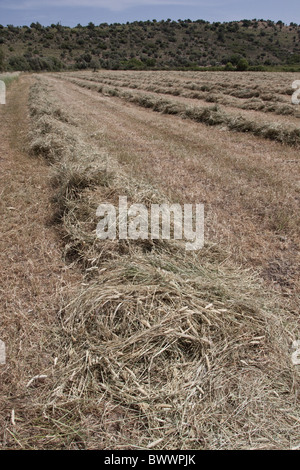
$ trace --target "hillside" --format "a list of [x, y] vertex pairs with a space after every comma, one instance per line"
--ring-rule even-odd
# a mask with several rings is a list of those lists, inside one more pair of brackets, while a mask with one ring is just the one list
[[[240, 63], [239, 69], [250, 67], [257, 68], [263, 66], [287, 66], [296, 68], [300, 66], [300, 26], [295, 23], [287, 25], [280, 21], [276, 23], [269, 20], [243, 20], [239, 22], [219, 23], [210, 23], [202, 20], [155, 21], [140, 21], [124, 24], [115, 23], [111, 25], [104, 23], [97, 26], [91, 23], [84, 27], [79, 24], [75, 29], [58, 24], [45, 27], [38, 23], [33, 23], [29, 26], [16, 27], [12, 25], [5, 27], [0, 24], [0, 69], [15, 70], [41, 70], [56, 71], [68, 68], [75, 69], [100, 68], [115, 69], [153, 69], [213, 67], [226, 66], [233, 69]], [[244, 66], [242, 59], [248, 60]]]

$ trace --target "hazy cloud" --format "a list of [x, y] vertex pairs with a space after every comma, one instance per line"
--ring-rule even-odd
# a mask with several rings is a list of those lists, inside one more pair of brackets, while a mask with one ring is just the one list
[[237, 0], [213, 0], [209, 1], [201, 0], [108, 0], [49, 0], [19, 0], [21, 1], [4, 2], [0, 1], [0, 5], [7, 9], [20, 10], [40, 9], [44, 7], [87, 7], [102, 8], [117, 11], [121, 11], [131, 7], [148, 6], [201, 6], [205, 7], [212, 6], [222, 6], [234, 3]]

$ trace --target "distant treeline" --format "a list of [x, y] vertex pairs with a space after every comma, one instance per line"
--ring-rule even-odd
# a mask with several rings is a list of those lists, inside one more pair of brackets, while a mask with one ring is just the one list
[[106, 23], [96, 25], [91, 22], [86, 26], [77, 25], [73, 28], [56, 24], [45, 27], [38, 23], [33, 23], [29, 26], [0, 26], [0, 70], [49, 71], [92, 69], [130, 69], [139, 70], [148, 69], [213, 70], [279, 70], [296, 71], [300, 70], [300, 26], [295, 23], [285, 24], [281, 21], [261, 20], [254, 19], [223, 23], [217, 22], [212, 23], [202, 20], [192, 21], [188, 20], [139, 21], [123, 24], [115, 23], [110, 25]]

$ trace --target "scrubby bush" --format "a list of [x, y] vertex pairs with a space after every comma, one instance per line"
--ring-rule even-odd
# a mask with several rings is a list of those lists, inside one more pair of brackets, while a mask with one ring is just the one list
[[242, 58], [238, 61], [237, 66], [237, 70], [240, 71], [244, 71], [248, 70], [249, 66], [249, 65], [248, 61], [244, 58]]
[[228, 71], [234, 71], [235, 69], [235, 68], [231, 62], [228, 62], [225, 67], [225, 70]]
[[3, 71], [4, 69], [4, 53], [2, 49], [0, 47], [0, 71]]

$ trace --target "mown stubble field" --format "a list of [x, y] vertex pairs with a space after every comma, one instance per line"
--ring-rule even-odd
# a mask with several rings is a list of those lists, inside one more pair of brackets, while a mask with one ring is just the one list
[[[21, 365], [2, 367], [6, 385], [3, 403], [3, 447], [42, 448], [155, 449], [289, 449], [299, 446], [299, 367], [291, 362], [293, 341], [299, 340], [299, 289], [300, 107], [291, 103], [292, 83], [299, 78], [294, 74], [242, 73], [144, 72], [98, 71], [24, 76], [11, 86], [10, 100], [27, 81], [28, 104], [24, 103], [22, 113], [28, 124], [26, 151], [32, 170], [48, 163], [41, 176], [48, 186], [51, 209], [46, 224], [58, 238], [54, 248], [62, 255], [61, 284], [54, 282], [51, 328], [47, 321], [42, 327], [44, 342], [40, 342], [41, 351], [48, 351], [38, 368], [34, 356], [26, 372], [14, 378], [21, 396], [22, 418], [12, 424], [10, 404], [14, 393], [9, 386], [10, 378]], [[205, 204], [205, 247], [197, 253], [187, 253], [182, 242], [96, 240], [96, 207], [104, 201], [117, 205], [120, 195], [126, 195], [129, 201], [146, 204], [166, 202]], [[47, 376], [42, 380], [26, 386], [35, 375]], [[42, 302], [42, 293], [37, 291], [37, 302]], [[26, 416], [24, 402], [31, 408]], [[10, 318], [6, 311], [4, 326]], [[10, 130], [18, 132], [13, 122]]]

